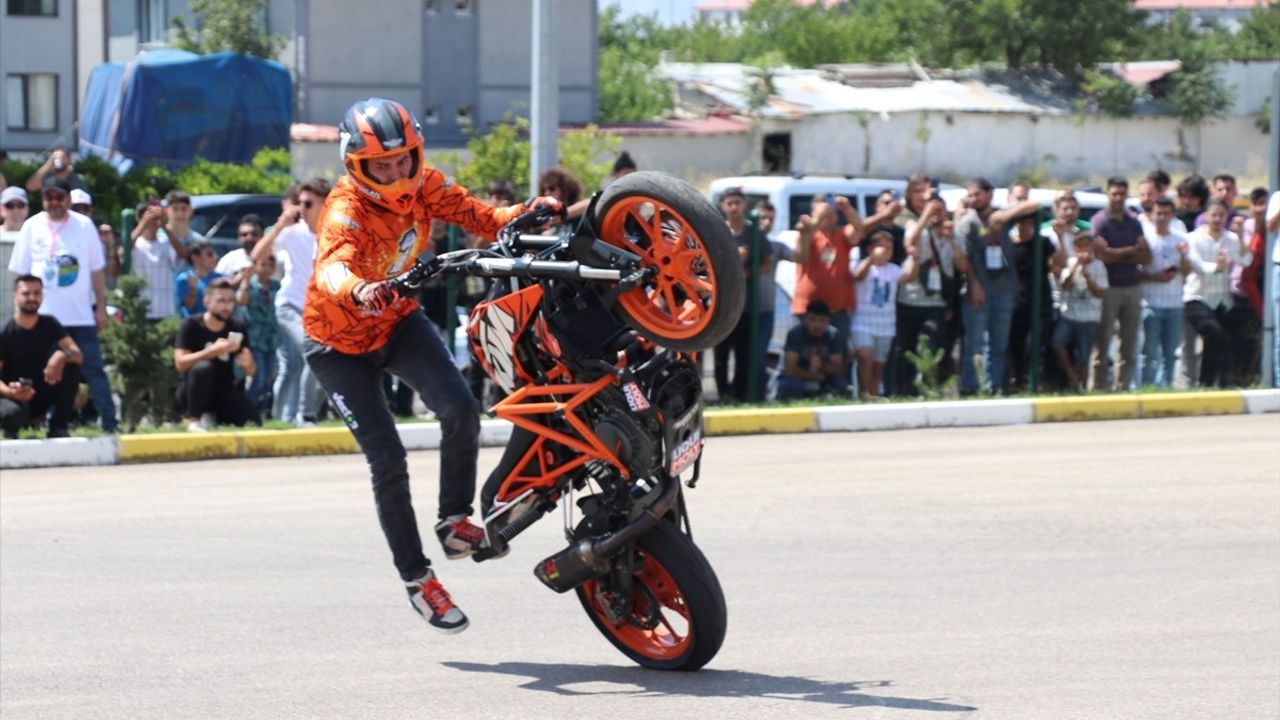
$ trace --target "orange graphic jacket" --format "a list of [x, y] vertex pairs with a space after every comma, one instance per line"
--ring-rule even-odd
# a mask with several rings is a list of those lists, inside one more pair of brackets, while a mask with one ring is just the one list
[[392, 278], [406, 271], [429, 244], [430, 219], [434, 217], [456, 224], [475, 234], [492, 239], [497, 231], [522, 211], [522, 204], [500, 209], [485, 205], [435, 168], [427, 168], [413, 212], [400, 216], [364, 198], [361, 190], [347, 177], [341, 178], [327, 198], [318, 226], [315, 267], [308, 285], [303, 316], [304, 332], [312, 339], [345, 354], [359, 354], [373, 351], [385, 344], [401, 319], [420, 308], [417, 299], [402, 297], [380, 312], [363, 310], [355, 303], [352, 292], [361, 281], [370, 282]]

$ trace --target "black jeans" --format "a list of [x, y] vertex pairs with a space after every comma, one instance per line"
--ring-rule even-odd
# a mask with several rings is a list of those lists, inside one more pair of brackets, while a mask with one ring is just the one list
[[48, 385], [42, 376], [33, 379], [35, 395], [26, 403], [0, 398], [0, 425], [6, 438], [15, 439], [22, 428], [43, 424], [45, 416], [52, 410], [48, 425], [48, 437], [66, 437], [74, 409], [74, 403], [81, 376], [78, 365], [67, 364], [64, 368], [62, 379], [54, 386]]
[[1199, 375], [1199, 384], [1204, 387], [1225, 386], [1227, 371], [1227, 362], [1230, 356], [1229, 337], [1226, 328], [1227, 309], [1223, 306], [1213, 309], [1199, 301], [1189, 301], [1184, 306], [1184, 317], [1187, 322], [1203, 340], [1203, 351]]
[[379, 520], [398, 571], [406, 582], [420, 576], [429, 563], [425, 556], [411, 500], [406, 453], [382, 392], [382, 372], [393, 374], [414, 389], [439, 419], [441, 427], [439, 518], [473, 513], [479, 436], [479, 407], [436, 330], [423, 312], [415, 312], [402, 320], [384, 346], [372, 352], [352, 356], [307, 339], [304, 350], [305, 357], [336, 412], [346, 422], [368, 461]]
[[1230, 355], [1225, 372], [1227, 384], [1233, 387], [1248, 387], [1256, 384], [1259, 377], [1260, 367], [1261, 323], [1248, 299], [1238, 295], [1233, 295], [1233, 306], [1225, 315], [1225, 328], [1229, 336]]
[[[946, 308], [939, 306], [923, 306], [899, 305], [897, 309], [897, 322], [895, 339], [887, 372], [892, 373], [896, 371], [896, 377], [893, 386], [895, 390], [894, 394], [901, 396], [913, 396], [919, 394], [914, 382], [918, 374], [916, 367], [906, 356], [907, 351], [916, 352], [920, 335], [925, 335], [927, 346], [932, 350], [940, 347], [944, 328]], [[937, 377], [941, 382], [941, 371]]]
[[198, 418], [207, 413], [215, 414], [217, 424], [228, 424], [240, 427], [249, 422], [260, 424], [261, 420], [257, 409], [249, 400], [245, 392], [226, 376], [220, 376], [215, 361], [204, 360], [196, 363], [180, 378], [177, 390], [177, 400], [184, 417]]

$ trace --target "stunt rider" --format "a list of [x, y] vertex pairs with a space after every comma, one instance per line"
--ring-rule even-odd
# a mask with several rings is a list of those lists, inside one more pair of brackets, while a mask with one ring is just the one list
[[378, 517], [413, 608], [435, 628], [449, 634], [464, 630], [469, 622], [441, 585], [424, 554], [411, 499], [406, 453], [382, 393], [382, 372], [394, 374], [414, 389], [441, 421], [439, 521], [434, 527], [447, 559], [466, 558], [484, 545], [484, 531], [469, 521], [475, 490], [480, 410], [441, 339], [414, 297], [401, 297], [387, 281], [410, 268], [428, 246], [430, 219], [439, 218], [487, 238], [520, 213], [535, 208], [562, 209], [557, 199], [543, 198], [504, 208], [493, 208], [474, 198], [438, 170], [424, 166], [424, 139], [416, 119], [397, 101], [373, 98], [353, 104], [340, 124], [341, 152], [346, 172], [328, 197], [318, 227], [315, 269], [308, 286], [304, 311], [305, 357], [338, 414], [343, 417], [369, 463]]

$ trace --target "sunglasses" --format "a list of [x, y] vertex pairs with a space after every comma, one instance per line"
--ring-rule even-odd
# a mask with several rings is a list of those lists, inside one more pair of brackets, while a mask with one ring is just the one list
[[7, 209], [16, 209], [21, 207], [24, 208], [28, 206], [26, 204], [19, 201], [12, 201], [3, 205]]

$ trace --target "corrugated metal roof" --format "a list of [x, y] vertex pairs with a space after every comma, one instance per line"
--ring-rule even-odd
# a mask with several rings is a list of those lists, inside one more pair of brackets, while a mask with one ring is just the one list
[[[950, 80], [914, 81], [899, 86], [883, 87], [855, 87], [825, 78], [822, 71], [790, 68], [777, 68], [773, 77], [775, 92], [761, 112], [764, 117], [789, 118], [804, 114], [851, 112], [885, 113], [923, 111], [952, 112], [1031, 113], [1062, 114], [1071, 111], [1064, 103], [1032, 100], [1027, 93], [1016, 94], [1004, 86], [985, 82], [975, 77]], [[657, 69], [661, 75], [677, 83], [682, 91], [700, 93], [716, 104], [744, 114], [749, 110], [748, 91], [754, 81], [748, 66], [730, 63], [661, 63]]]

